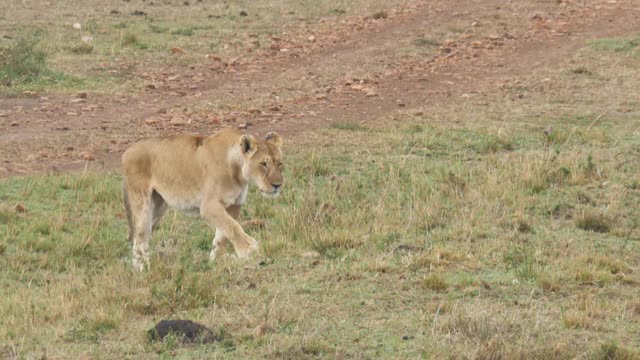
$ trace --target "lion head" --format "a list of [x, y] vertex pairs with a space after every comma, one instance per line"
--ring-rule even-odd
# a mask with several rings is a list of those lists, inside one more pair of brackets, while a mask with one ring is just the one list
[[240, 142], [241, 151], [245, 159], [242, 169], [243, 176], [258, 187], [262, 194], [269, 197], [274, 197], [280, 194], [283, 186], [283, 177], [282, 173], [283, 169], [282, 156], [282, 139], [278, 134], [271, 132], [266, 135], [264, 141], [257, 141], [252, 135], [241, 135]]

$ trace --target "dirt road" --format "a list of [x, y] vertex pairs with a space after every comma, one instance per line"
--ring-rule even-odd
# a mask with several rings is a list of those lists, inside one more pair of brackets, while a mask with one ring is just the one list
[[[640, 4], [633, 1], [554, 1], [516, 2], [463, 0], [459, 1], [415, 1], [380, 14], [366, 14], [356, 23], [336, 23], [333, 32], [316, 32], [310, 37], [308, 28], [277, 39], [280, 46], [255, 52], [245, 59], [227, 61], [207, 59], [193, 65], [140, 68], [135, 72], [145, 83], [145, 89], [126, 96], [83, 94], [76, 96], [50, 94], [0, 99], [0, 176], [27, 175], [88, 168], [97, 169], [118, 167], [120, 153], [139, 137], [180, 132], [210, 133], [223, 126], [237, 126], [257, 134], [278, 130], [288, 136], [335, 122], [364, 122], [386, 117], [397, 111], [423, 111], [431, 105], [463, 101], [469, 94], [500, 92], [499, 82], [537, 69], [551, 67], [587, 44], [590, 39], [631, 34], [640, 28]], [[304, 39], [299, 44], [290, 39]]]

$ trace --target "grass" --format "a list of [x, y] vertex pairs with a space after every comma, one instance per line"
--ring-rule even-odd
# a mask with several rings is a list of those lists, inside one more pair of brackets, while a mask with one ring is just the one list
[[[476, 357], [498, 353], [506, 357], [546, 357], [554, 347], [562, 359], [588, 352], [596, 357], [612, 353], [637, 354], [639, 343], [628, 336], [639, 331], [633, 306], [637, 275], [638, 230], [627, 220], [640, 216], [619, 169], [623, 161], [598, 162], [599, 155], [633, 152], [633, 145], [624, 141], [611, 142], [595, 151], [577, 144], [558, 152], [545, 146], [546, 138], [515, 130], [496, 139], [491, 130], [461, 130], [438, 126], [426, 117], [406, 117], [401, 124], [375, 125], [361, 130], [367, 135], [354, 138], [340, 126], [301, 136], [287, 147], [287, 189], [282, 197], [272, 201], [252, 192], [242, 218], [265, 220], [265, 226], [250, 230], [261, 241], [262, 257], [248, 262], [225, 259], [215, 265], [208, 262], [212, 233], [202, 221], [170, 212], [152, 240], [152, 273], [133, 273], [123, 211], [119, 200], [120, 176], [114, 173], [1, 179], [0, 245], [3, 287], [13, 289], [2, 299], [0, 339], [21, 356], [34, 356], [45, 350], [49, 356], [89, 353], [112, 358], [127, 354], [142, 358], [159, 356], [197, 357], [205, 352], [222, 357], [420, 357], [453, 354]], [[225, 345], [182, 346], [178, 343], [151, 344], [144, 333], [162, 318], [189, 318], [231, 334]], [[567, 203], [581, 209], [582, 192], [619, 222], [609, 223], [609, 232], [584, 231], [572, 218], [581, 219], [580, 210], [566, 218], [552, 215], [556, 205]], [[590, 166], [599, 169], [614, 190], [603, 191]], [[572, 174], [558, 180], [555, 170], [568, 168]], [[13, 209], [20, 202], [27, 210], [19, 213]], [[601, 341], [582, 343], [596, 334]], [[331, 140], [332, 148], [317, 148]], [[511, 146], [485, 146], [497, 142]], [[531, 192], [533, 179], [539, 188]]]
[[[310, 5], [292, 0], [277, 2], [271, 0], [223, 2], [210, 3], [195, 1], [186, 6], [183, 1], [173, 2], [156, 2], [151, 9], [143, 9], [147, 16], [130, 16], [143, 5], [125, 4], [120, 1], [109, 1], [89, 0], [81, 6], [62, 4], [43, 10], [40, 4], [30, 3], [23, 6], [8, 7], [0, 20], [0, 31], [8, 39], [15, 38], [33, 28], [44, 29], [40, 37], [49, 69], [92, 84], [83, 90], [106, 92], [127, 92], [139, 85], [135, 80], [114, 71], [101, 71], [105, 67], [121, 67], [124, 63], [145, 72], [147, 68], [177, 64], [208, 64], [203, 55], [210, 53], [223, 58], [247, 60], [246, 46], [251, 40], [270, 45], [272, 35], [287, 38], [301, 31], [290, 30], [308, 24], [323, 24], [317, 21], [322, 18], [349, 15], [376, 13], [402, 3], [402, 0], [386, 1], [369, 1], [361, 0], [345, 3], [333, 1], [318, 1]], [[67, 88], [70, 92], [79, 90], [77, 84], [57, 80], [57, 86], [45, 81], [32, 89], [56, 91]], [[177, 58], [168, 51], [176, 47], [183, 48], [187, 55]], [[91, 46], [79, 44], [81, 37], [86, 35], [92, 36], [94, 40]], [[24, 88], [2, 88], [3, 92], [12, 95], [19, 94]], [[81, 26], [81, 30], [74, 29], [71, 25], [77, 21]], [[70, 13], [74, 14], [73, 22], [67, 18]], [[339, 11], [333, 11], [338, 4], [342, 4]], [[245, 11], [250, 16], [240, 16], [241, 11]], [[2, 43], [14, 43], [2, 39]]]
[[[120, 199], [120, 175], [116, 172], [6, 178], [0, 181], [0, 287], [5, 290], [0, 301], [0, 356], [10, 358], [76, 358], [87, 355], [97, 358], [445, 358], [632, 359], [640, 357], [639, 253], [640, 249], [637, 112], [625, 110], [638, 91], [638, 61], [623, 52], [586, 49], [571, 60], [594, 73], [567, 71], [567, 64], [558, 64], [546, 73], [534, 73], [490, 97], [430, 107], [420, 115], [399, 114], [365, 126], [346, 122], [286, 139], [286, 188], [280, 199], [265, 199], [252, 189], [241, 218], [263, 221], [249, 232], [260, 241], [262, 256], [245, 262], [226, 257], [213, 265], [208, 259], [213, 233], [202, 220], [170, 211], [152, 239], [152, 272], [138, 274], [132, 270], [125, 218]], [[145, 334], [157, 321], [169, 318], [193, 319], [227, 335], [222, 344], [182, 346], [176, 338], [152, 344]], [[171, 28], [157, 20], [158, 31], [138, 19], [117, 30], [117, 34], [135, 34], [136, 44], [142, 37], [150, 52], [160, 51], [156, 41], [171, 36], [183, 39], [200, 38], [205, 29], [188, 36], [170, 35]], [[112, 51], [123, 56], [141, 55], [138, 47], [117, 44]], [[83, 56], [100, 56], [105, 50], [96, 36], [96, 50]], [[558, 88], [544, 88], [536, 81], [547, 78]], [[525, 99], [510, 96], [527, 90]], [[553, 131], [542, 133], [552, 123]]]

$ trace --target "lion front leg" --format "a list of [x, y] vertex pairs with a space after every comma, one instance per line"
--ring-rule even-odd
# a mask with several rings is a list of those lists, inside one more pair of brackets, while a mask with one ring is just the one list
[[258, 244], [256, 240], [246, 234], [239, 223], [235, 219], [239, 214], [240, 210], [240, 206], [231, 206], [226, 209], [221, 205], [216, 203], [209, 203], [201, 208], [201, 216], [208, 222], [211, 227], [216, 229], [216, 233], [213, 242], [213, 249], [209, 257], [213, 260], [221, 254], [225, 254], [229, 241], [234, 247], [239, 258], [247, 258], [258, 252]]

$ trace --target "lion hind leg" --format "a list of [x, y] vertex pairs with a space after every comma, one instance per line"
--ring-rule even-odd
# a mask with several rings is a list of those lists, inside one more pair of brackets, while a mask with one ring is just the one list
[[152, 192], [153, 208], [152, 231], [155, 231], [159, 225], [160, 221], [168, 209], [168, 205], [161, 195], [155, 190]]
[[133, 256], [132, 261], [135, 269], [141, 271], [145, 269], [149, 270], [149, 242], [152, 230], [154, 214], [154, 202], [152, 198], [152, 190], [146, 189], [135, 191], [128, 185], [127, 192], [127, 198], [130, 217], [130, 235], [133, 239]]

